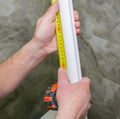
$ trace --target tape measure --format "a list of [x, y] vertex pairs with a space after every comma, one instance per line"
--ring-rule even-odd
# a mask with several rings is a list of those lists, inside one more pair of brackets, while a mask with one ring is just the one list
[[[66, 69], [67, 67], [66, 58], [64, 45], [64, 41], [62, 29], [61, 19], [60, 14], [60, 10], [56, 16], [55, 22], [56, 26], [56, 34], [58, 49], [59, 59], [60, 67]], [[53, 3], [58, 2], [58, 0], [52, 0], [52, 4], [55, 4]]]
[[[60, 67], [66, 69], [67, 67], [66, 58], [64, 45], [64, 41], [62, 29], [61, 19], [60, 15], [60, 11], [59, 11], [56, 16], [55, 20], [56, 28], [56, 35], [58, 48], [59, 60]], [[52, 86], [48, 87], [48, 89], [45, 94], [44, 97], [44, 101], [46, 105], [48, 108], [49, 109], [53, 110], [57, 110], [58, 108], [57, 101], [56, 103], [56, 98], [57, 84], [53, 84]], [[55, 4], [53, 3], [58, 2], [58, 0], [52, 0], [52, 4]]]

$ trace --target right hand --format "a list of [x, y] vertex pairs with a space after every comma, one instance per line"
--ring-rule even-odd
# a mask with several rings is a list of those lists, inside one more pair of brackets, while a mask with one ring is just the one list
[[79, 82], [74, 84], [70, 84], [69, 80], [68, 82], [68, 77], [66, 71], [64, 69], [60, 68], [58, 71], [58, 86], [57, 93], [56, 98], [57, 96], [58, 110], [57, 119], [66, 119], [64, 118], [69, 119], [67, 118], [72, 119], [76, 119], [83, 118], [85, 117], [87, 113], [89, 108], [90, 108], [90, 101], [91, 97], [90, 92], [90, 80], [88, 78], [84, 78]]

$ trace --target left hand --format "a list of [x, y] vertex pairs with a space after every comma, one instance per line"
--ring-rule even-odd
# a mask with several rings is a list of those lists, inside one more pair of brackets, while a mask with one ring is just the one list
[[[55, 32], [55, 22], [54, 22], [57, 12], [58, 14], [59, 7], [58, 3], [56, 3], [52, 5], [44, 15], [44, 16], [40, 18], [37, 22], [35, 32], [33, 38], [33, 40], [35, 40], [37, 45], [39, 45], [40, 49], [42, 49], [44, 51], [45, 55], [51, 54], [53, 52], [57, 50], [57, 46]], [[75, 11], [74, 14], [75, 24], [76, 30], [76, 34], [80, 34], [80, 25], [79, 16], [77, 11]]]

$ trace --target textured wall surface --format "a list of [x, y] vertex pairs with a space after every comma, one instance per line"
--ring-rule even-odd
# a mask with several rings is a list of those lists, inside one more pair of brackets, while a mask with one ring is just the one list
[[[80, 52], [83, 75], [90, 77], [92, 82], [91, 89], [92, 95], [93, 105], [89, 113], [89, 119], [120, 119], [120, 57], [120, 0], [74, 0], [74, 7], [79, 11], [81, 23], [81, 34], [78, 38], [79, 48]], [[58, 64], [57, 54], [55, 53], [50, 56], [46, 59], [34, 70], [28, 75], [23, 83], [14, 92], [4, 99], [0, 101], [0, 119], [38, 119], [46, 110], [42, 100], [44, 92], [48, 86], [52, 83], [56, 81], [56, 77]], [[37, 19], [46, 11], [50, 4], [50, 0], [35, 0], [37, 1], [29, 0], [0, 0], [0, 61], [3, 61], [19, 49], [26, 43], [30, 40], [34, 31], [35, 24]]]
[[90, 77], [92, 81], [92, 85], [91, 89], [92, 93], [92, 99], [94, 103], [90, 111], [90, 119], [120, 119], [120, 66], [120, 0], [75, 0], [75, 7], [79, 10], [81, 21], [81, 36], [79, 40], [79, 42], [81, 57], [82, 67], [84, 75]]
[[[50, 86], [56, 80], [57, 56], [58, 55], [53, 55], [46, 58], [40, 65], [27, 76], [25, 80], [20, 87], [17, 88], [14, 92], [4, 99], [0, 101], [0, 119], [38, 119], [47, 111], [43, 101], [43, 95], [48, 86]], [[19, 49], [30, 40], [34, 32], [35, 25], [38, 18], [43, 15], [48, 8], [50, 3], [50, 0], [34, 0], [36, 1], [30, 0], [0, 0], [0, 62], [4, 61], [6, 59]]]

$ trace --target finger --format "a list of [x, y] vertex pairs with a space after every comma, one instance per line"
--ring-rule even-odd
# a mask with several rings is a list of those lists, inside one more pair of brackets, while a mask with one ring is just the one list
[[80, 28], [80, 22], [78, 21], [75, 22], [75, 27], [78, 28]]
[[79, 35], [80, 35], [80, 29], [76, 29], [76, 34]]
[[80, 82], [81, 88], [82, 86], [84, 90], [85, 88], [88, 92], [89, 94], [90, 86], [90, 79], [86, 77], [82, 78], [82, 80]]
[[39, 18], [36, 25], [39, 25], [43, 18], [43, 16], [40, 18]]
[[91, 107], [91, 103], [89, 103], [88, 107], [88, 111]]
[[79, 21], [79, 15], [77, 11], [74, 11], [74, 19], [75, 21]]
[[51, 25], [50, 29], [51, 27], [51, 34], [55, 34], [55, 22], [52, 22]]
[[58, 86], [64, 85], [69, 83], [68, 80], [67, 72], [62, 68], [59, 68], [58, 73]]
[[53, 22], [57, 13], [58, 13], [59, 7], [58, 3], [54, 3], [48, 10], [45, 15], [45, 18], [51, 22], [52, 20]]
[[90, 81], [91, 82], [89, 78], [87, 77], [83, 77], [81, 81], [82, 81], [87, 84], [90, 85]]
[[51, 42], [52, 46], [51, 46], [54, 52], [55, 51], [56, 51], [58, 47], [57, 48], [56, 36], [57, 35], [54, 35], [52, 41]]

